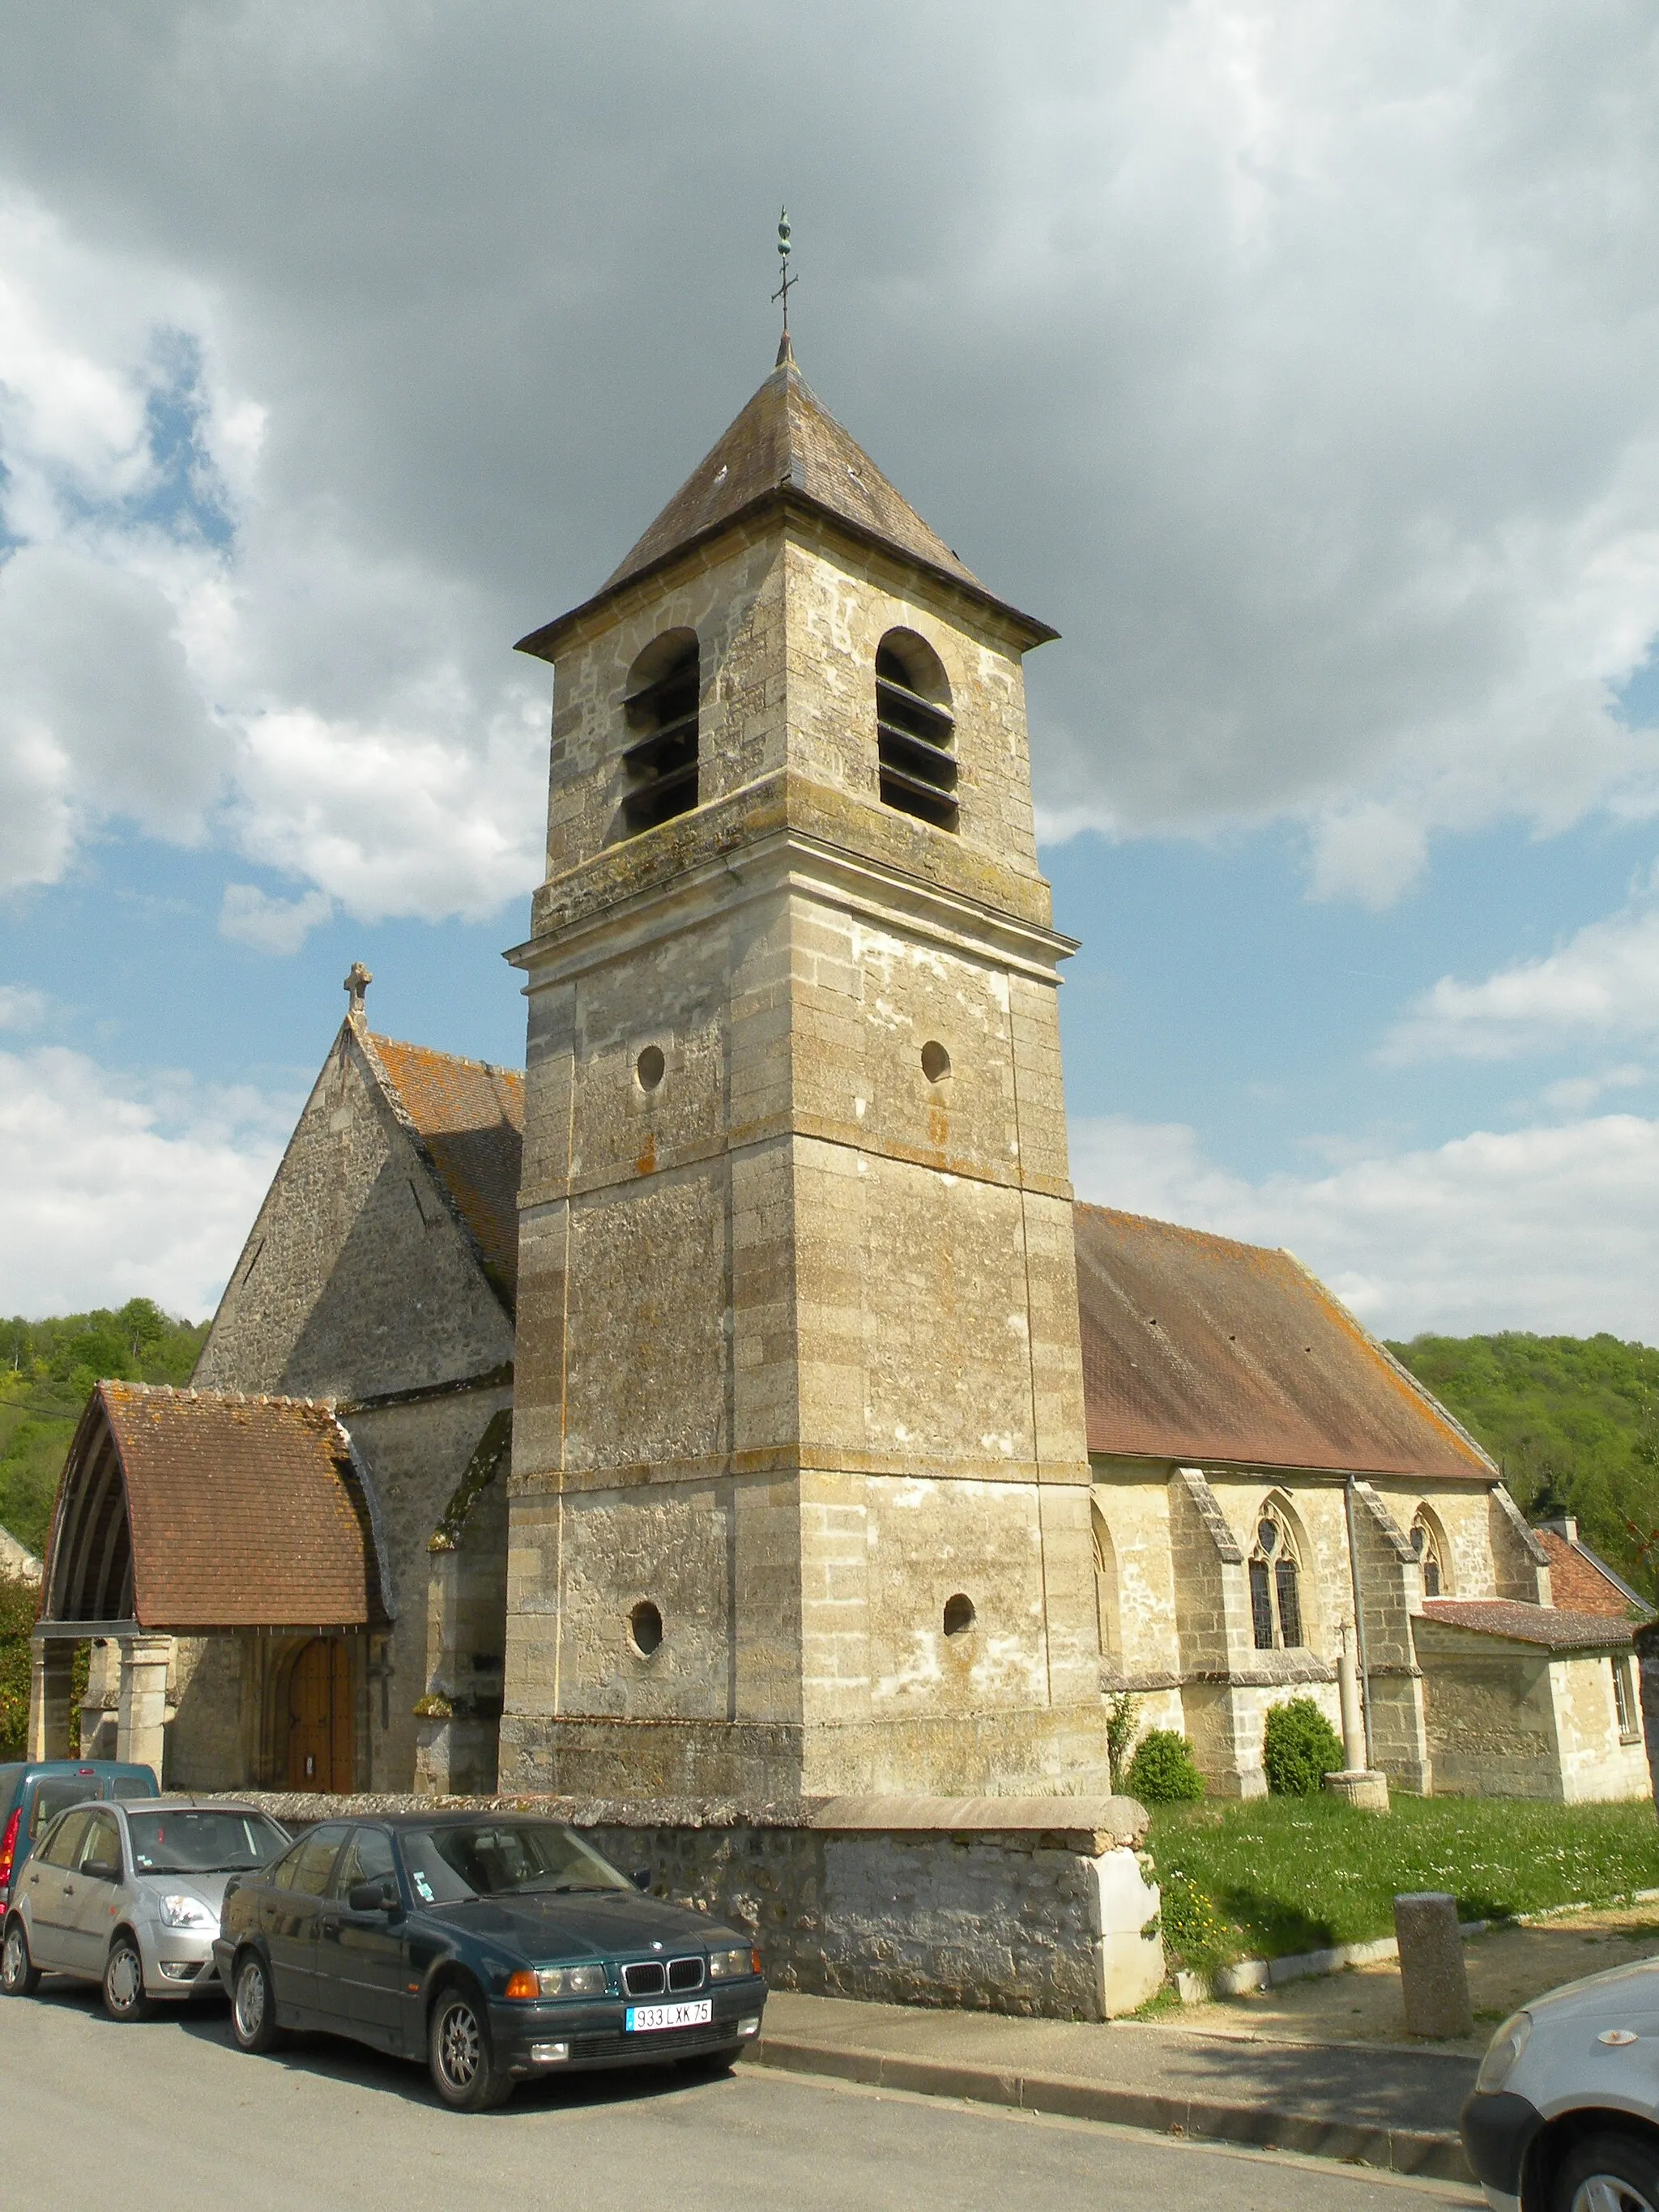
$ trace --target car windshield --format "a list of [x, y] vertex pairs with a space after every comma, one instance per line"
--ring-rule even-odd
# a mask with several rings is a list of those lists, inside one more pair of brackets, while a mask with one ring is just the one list
[[401, 1844], [411, 1884], [423, 1903], [454, 1903], [481, 1896], [628, 1891], [630, 1882], [568, 1828], [550, 1822], [517, 1820], [449, 1825], [404, 1832]]
[[248, 1871], [265, 1865], [288, 1845], [289, 1837], [262, 1814], [213, 1808], [162, 1808], [129, 1814], [128, 1825], [135, 1868], [140, 1875]]

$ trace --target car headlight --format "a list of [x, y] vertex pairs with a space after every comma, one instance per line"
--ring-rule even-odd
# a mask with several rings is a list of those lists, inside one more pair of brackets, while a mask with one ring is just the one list
[[1521, 2010], [1504, 2021], [1495, 2034], [1482, 2061], [1477, 2078], [1477, 2092], [1491, 2094], [1501, 2089], [1509, 2079], [1527, 2045], [1533, 2029], [1533, 2018], [1528, 2011]]
[[708, 1972], [710, 1980], [735, 1978], [757, 1975], [761, 1970], [759, 1952], [750, 1946], [714, 1950], [709, 1954]]
[[217, 1925], [216, 1917], [197, 1899], [183, 1895], [170, 1895], [161, 1899], [161, 1917], [164, 1924], [170, 1928], [185, 1929], [213, 1930]]
[[588, 1964], [538, 1970], [536, 1977], [540, 1996], [544, 1998], [591, 1996], [602, 1996], [606, 1994], [605, 1972], [602, 1965]]

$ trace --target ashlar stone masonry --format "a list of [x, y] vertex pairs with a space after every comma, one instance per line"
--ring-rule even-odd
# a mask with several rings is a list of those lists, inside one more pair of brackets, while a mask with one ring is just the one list
[[[511, 1522], [503, 1787], [773, 1797], [811, 1793], [1106, 1791], [1088, 1481], [1055, 995], [1061, 939], [1036, 860], [1020, 657], [1052, 632], [987, 592], [887, 485], [785, 361], [602, 592], [526, 643], [556, 669], [547, 877], [519, 951], [530, 1004]], [[954, 726], [955, 826], [939, 827], [883, 800], [876, 665], [884, 645], [929, 670]], [[629, 702], [675, 636], [696, 640], [696, 809], [629, 834]]]

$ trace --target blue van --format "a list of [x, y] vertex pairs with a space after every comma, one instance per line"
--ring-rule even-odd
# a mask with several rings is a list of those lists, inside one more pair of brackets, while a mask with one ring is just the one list
[[70, 1806], [94, 1799], [136, 1799], [160, 1795], [156, 1776], [149, 1766], [107, 1761], [56, 1760], [0, 1765], [0, 1915], [9, 1903], [18, 1874], [32, 1851], [35, 1841], [57, 1814]]

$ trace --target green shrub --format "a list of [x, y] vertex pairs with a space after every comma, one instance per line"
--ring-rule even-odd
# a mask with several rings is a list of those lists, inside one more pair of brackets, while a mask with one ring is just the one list
[[1303, 1697], [1276, 1705], [1267, 1715], [1262, 1760], [1270, 1792], [1284, 1796], [1312, 1796], [1320, 1791], [1324, 1773], [1342, 1771], [1346, 1763], [1342, 1744], [1328, 1719], [1310, 1698]]
[[1203, 1782], [1194, 1765], [1186, 1738], [1175, 1730], [1155, 1729], [1148, 1731], [1136, 1749], [1127, 1776], [1127, 1793], [1148, 1806], [1194, 1801], [1203, 1796]]

